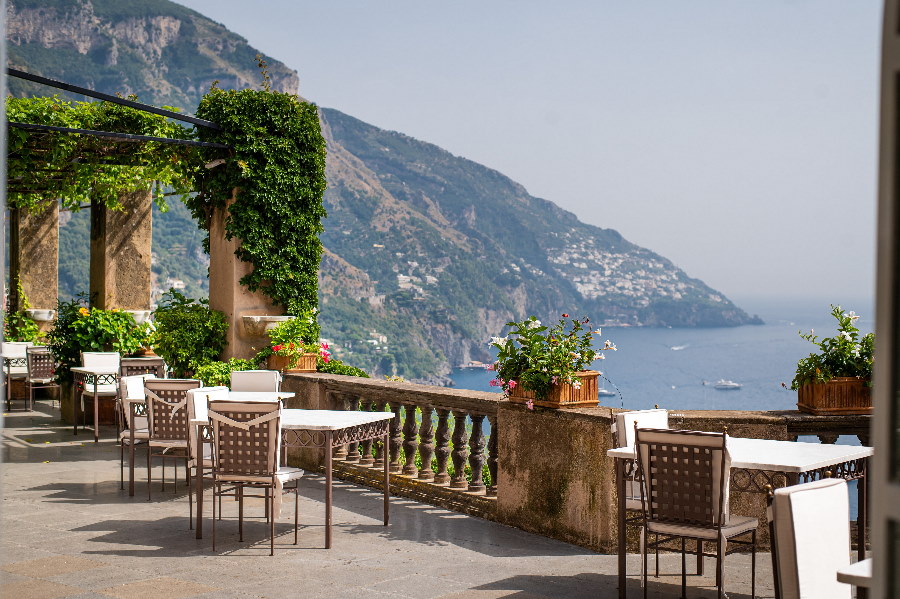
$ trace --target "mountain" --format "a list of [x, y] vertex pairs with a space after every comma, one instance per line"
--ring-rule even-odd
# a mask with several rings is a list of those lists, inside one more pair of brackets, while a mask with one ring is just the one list
[[[522, 186], [496, 171], [400, 133], [382, 130], [333, 109], [319, 110], [328, 147], [324, 255], [320, 271], [321, 325], [337, 356], [371, 371], [437, 381], [455, 365], [488, 358], [487, 337], [501, 333], [506, 322], [533, 314], [544, 320], [555, 320], [559, 314], [590, 315], [594, 323], [610, 326], [732, 326], [757, 322], [720, 293], [688, 275], [664, 257], [627, 241], [616, 230], [587, 225], [549, 201], [531, 196]], [[254, 50], [243, 39], [197, 13], [165, 0], [144, 0], [124, 3], [113, 0], [10, 0], [7, 5], [10, 65], [106, 92], [137, 93], [143, 102], [175, 104], [191, 113], [212, 80], [239, 88], [258, 82]], [[179, 203], [167, 213], [154, 213], [154, 274], [159, 287], [182, 281], [189, 292], [204, 292], [202, 237]], [[296, 92], [297, 75], [275, 59], [267, 58], [275, 89]], [[78, 279], [79, 260], [68, 256], [60, 262], [66, 290], [74, 290]], [[61, 228], [64, 247], [77, 247], [74, 235], [84, 234], [77, 214]], [[36, 92], [25, 85], [11, 89], [18, 95]]]

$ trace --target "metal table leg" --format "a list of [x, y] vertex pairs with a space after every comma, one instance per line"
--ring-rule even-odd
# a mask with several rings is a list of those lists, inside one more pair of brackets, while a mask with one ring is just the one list
[[325, 532], [326, 536], [325, 547], [327, 549], [331, 548], [332, 542], [332, 480], [332, 460], [333, 438], [333, 431], [327, 430], [325, 433], [326, 442], [325, 443], [325, 463], [326, 485], [326, 503]]
[[618, 528], [617, 534], [618, 538], [618, 595], [620, 599], [625, 599], [627, 582], [626, 571], [626, 552], [625, 509], [624, 460], [620, 459], [615, 459], [615, 469], [617, 496]]

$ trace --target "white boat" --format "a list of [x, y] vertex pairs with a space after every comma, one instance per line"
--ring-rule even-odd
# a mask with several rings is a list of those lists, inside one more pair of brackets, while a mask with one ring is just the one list
[[714, 384], [714, 388], [721, 390], [737, 390], [742, 388], [742, 384], [729, 380], [721, 379]]
[[601, 387], [598, 391], [598, 396], [615, 396], [616, 392], [609, 390], [606, 389]]

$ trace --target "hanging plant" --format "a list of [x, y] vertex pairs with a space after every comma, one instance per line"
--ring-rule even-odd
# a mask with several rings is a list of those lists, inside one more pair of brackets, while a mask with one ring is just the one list
[[[195, 115], [219, 124], [223, 130], [201, 130], [198, 135], [202, 141], [222, 143], [234, 147], [233, 155], [222, 164], [199, 174], [197, 187], [202, 193], [186, 201], [198, 221], [208, 230], [212, 209], [226, 209], [225, 234], [227, 239], [239, 239], [238, 258], [253, 265], [253, 270], [239, 281], [251, 291], [260, 291], [285, 308], [286, 313], [297, 315], [309, 313], [318, 303], [318, 271], [322, 250], [319, 234], [323, 231], [321, 221], [326, 215], [322, 200], [325, 189], [325, 141], [321, 134], [317, 106], [301, 100], [295, 95], [262, 89], [222, 90], [214, 86], [201, 100]], [[209, 162], [221, 158], [221, 154], [208, 153]]]

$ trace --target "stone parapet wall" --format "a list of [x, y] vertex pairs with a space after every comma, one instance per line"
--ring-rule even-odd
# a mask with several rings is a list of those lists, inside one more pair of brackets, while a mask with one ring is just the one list
[[[398, 466], [392, 468], [392, 492], [424, 502], [475, 515], [602, 552], [615, 553], [618, 524], [613, 460], [605, 454], [615, 443], [611, 428], [617, 409], [603, 406], [560, 410], [534, 409], [509, 403], [499, 394], [316, 373], [287, 375], [282, 389], [297, 393], [286, 406], [311, 409], [394, 409], [398, 415], [400, 405], [416, 414], [444, 410], [466, 419], [469, 426], [479, 418], [491, 421], [485, 460], [496, 459], [496, 474], [492, 487], [473, 491], [474, 480], [465, 488], [423, 479], [415, 473], [405, 475]], [[795, 441], [798, 435], [815, 435], [830, 444], [841, 434], [857, 435], [864, 443], [868, 440], [869, 416], [814, 416], [794, 411], [672, 411], [669, 424], [674, 428], [720, 432], [726, 429], [730, 436]], [[764, 494], [734, 491], [731, 498], [731, 512], [760, 518], [760, 537], [764, 547], [768, 543]], [[346, 460], [348, 451], [336, 452], [335, 474], [376, 487], [380, 484], [380, 470]], [[392, 452], [397, 453], [428, 442], [411, 424], [405, 425], [395, 418]], [[304, 450], [291, 453], [290, 460], [308, 469], [322, 468], [322, 451]], [[466, 437], [459, 440], [473, 452], [479, 452], [479, 440]], [[629, 533], [630, 550], [637, 550], [635, 530]]]

